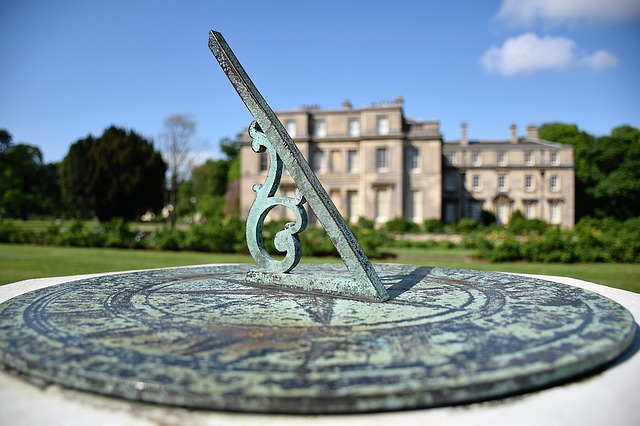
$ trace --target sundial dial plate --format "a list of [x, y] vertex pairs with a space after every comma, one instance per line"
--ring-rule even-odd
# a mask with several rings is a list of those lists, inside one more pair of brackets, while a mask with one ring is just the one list
[[[612, 361], [629, 346], [635, 334], [635, 324], [629, 312], [610, 299], [576, 288], [527, 277], [463, 270], [382, 264], [375, 267], [390, 296], [388, 302], [378, 303], [268, 288], [244, 282], [249, 265], [166, 269], [104, 276], [71, 282], [24, 294], [0, 305], [0, 360], [8, 367], [63, 386], [135, 400], [190, 407], [258, 412], [321, 413], [359, 412], [429, 407], [495, 398], [549, 386], [590, 372]], [[343, 265], [302, 265], [299, 273], [339, 275]]]

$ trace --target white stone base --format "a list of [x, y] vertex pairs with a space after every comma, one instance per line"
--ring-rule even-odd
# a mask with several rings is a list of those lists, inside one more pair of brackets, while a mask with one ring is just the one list
[[[508, 425], [564, 425], [597, 426], [640, 425], [640, 395], [640, 337], [636, 336], [633, 346], [625, 357], [603, 372], [579, 381], [524, 395], [502, 400], [461, 406], [421, 410], [341, 416], [330, 415], [314, 416], [298, 416], [241, 414], [184, 409], [134, 402], [66, 389], [59, 386], [28, 382], [7, 372], [0, 372], [0, 425], [27, 425], [31, 426], [84, 425], [88, 426], [113, 425], [198, 426], [235, 424], [263, 426], [298, 425], [387, 425]], [[535, 276], [539, 278], [566, 284], [592, 291], [614, 300], [628, 309], [637, 321], [640, 317], [640, 295], [583, 281], [565, 277]], [[28, 280], [0, 287], [0, 302], [29, 291], [101, 274]]]

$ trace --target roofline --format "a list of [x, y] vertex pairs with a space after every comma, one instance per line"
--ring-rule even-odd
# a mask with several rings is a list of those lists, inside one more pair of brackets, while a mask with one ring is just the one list
[[[525, 138], [514, 143], [507, 139], [503, 140], [469, 140], [467, 146], [471, 146], [480, 147], [481, 145], [488, 146], [494, 145], [504, 147], [518, 147], [527, 144], [540, 145], [558, 148], [574, 147], [573, 145], [554, 142], [540, 139], [535, 139]], [[443, 140], [443, 146], [448, 144], [462, 146], [460, 140]]]

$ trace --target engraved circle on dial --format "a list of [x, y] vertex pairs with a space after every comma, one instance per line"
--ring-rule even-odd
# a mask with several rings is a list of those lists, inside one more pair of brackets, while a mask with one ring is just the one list
[[[540, 280], [496, 273], [384, 264], [377, 269], [392, 299], [386, 303], [375, 303], [270, 289], [244, 284], [247, 266], [219, 266], [169, 269], [105, 276], [63, 284], [19, 296], [0, 305], [0, 355], [7, 366], [65, 386], [139, 400], [207, 408], [270, 412], [352, 412], [421, 407], [463, 402], [523, 392], [570, 378], [607, 363], [626, 349], [635, 334], [635, 322], [626, 310], [607, 298], [571, 287]], [[302, 265], [300, 273], [339, 274], [341, 265]]]

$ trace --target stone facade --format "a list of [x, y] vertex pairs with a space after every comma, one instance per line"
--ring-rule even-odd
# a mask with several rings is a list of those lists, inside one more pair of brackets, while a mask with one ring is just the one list
[[[380, 224], [399, 216], [420, 223], [429, 218], [437, 218], [451, 223], [467, 216], [478, 220], [482, 209], [492, 210], [504, 223], [517, 208], [530, 218], [540, 218], [567, 228], [574, 225], [574, 175], [572, 147], [537, 139], [537, 128], [530, 126], [527, 137], [518, 139], [512, 126], [510, 139], [502, 141], [469, 141], [463, 124], [461, 140], [443, 143], [438, 121], [419, 121], [406, 118], [403, 113], [403, 99], [399, 98], [394, 101], [376, 104], [355, 110], [347, 100], [339, 110], [322, 110], [314, 105], [297, 110], [276, 112], [278, 117], [294, 140], [343, 216], [350, 221], [363, 216]], [[254, 198], [252, 186], [266, 179], [267, 155], [252, 152], [249, 136], [245, 135], [241, 144], [241, 213], [246, 217]], [[293, 196], [296, 186], [285, 170], [278, 193]], [[286, 219], [293, 216], [285, 208], [278, 208], [271, 212], [268, 219]], [[311, 224], [315, 221], [314, 213], [309, 212]]]
[[482, 209], [494, 212], [500, 223], [506, 223], [514, 210], [520, 210], [526, 218], [543, 220], [564, 227], [573, 227], [575, 214], [575, 193], [573, 147], [538, 139], [537, 127], [529, 126], [525, 137], [517, 138], [515, 125], [511, 126], [510, 138], [506, 140], [490, 141], [469, 141], [466, 137], [466, 125], [462, 124], [461, 140], [443, 143], [443, 221], [454, 221], [464, 216], [479, 219]]

